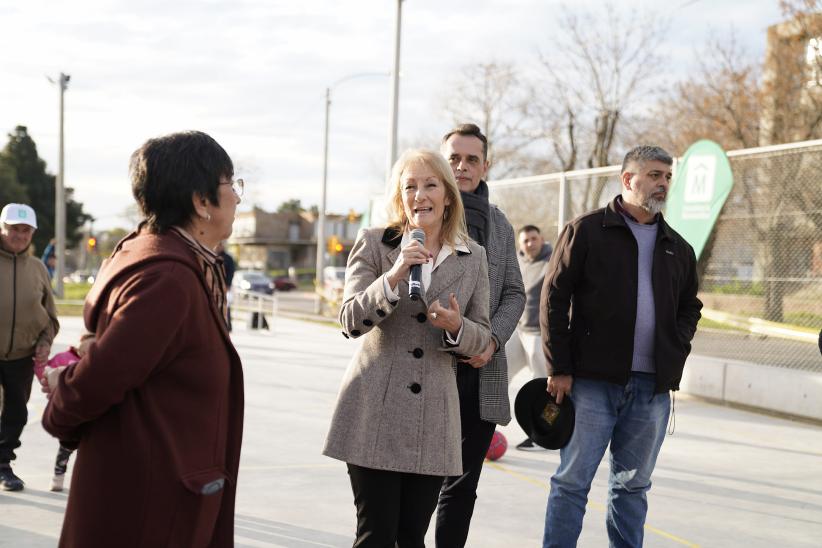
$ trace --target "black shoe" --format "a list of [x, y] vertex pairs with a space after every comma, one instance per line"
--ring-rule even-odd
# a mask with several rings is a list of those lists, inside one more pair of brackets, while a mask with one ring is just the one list
[[538, 451], [544, 449], [541, 447], [536, 445], [530, 438], [527, 438], [515, 447], [517, 450], [526, 451]]
[[9, 491], [19, 491], [24, 489], [24, 483], [20, 478], [15, 475], [10, 467], [0, 468], [0, 490]]

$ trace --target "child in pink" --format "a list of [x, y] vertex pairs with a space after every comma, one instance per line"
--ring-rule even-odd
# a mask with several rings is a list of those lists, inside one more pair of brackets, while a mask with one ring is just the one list
[[[70, 347], [68, 351], [59, 353], [54, 356], [47, 362], [35, 362], [34, 367], [35, 374], [38, 379], [42, 379], [49, 369], [61, 367], [70, 367], [80, 361], [80, 353], [76, 348]], [[50, 487], [50, 491], [62, 491], [63, 487], [69, 459], [74, 450], [65, 446], [61, 441], [55, 461], [54, 473]]]

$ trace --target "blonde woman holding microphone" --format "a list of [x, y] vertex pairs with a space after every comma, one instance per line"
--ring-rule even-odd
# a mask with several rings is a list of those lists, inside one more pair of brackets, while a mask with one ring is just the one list
[[347, 264], [344, 299], [339, 318], [345, 338], [364, 338], [344, 376], [323, 454], [347, 462], [357, 515], [356, 547], [422, 547], [444, 476], [462, 474], [459, 400], [455, 378], [456, 356], [479, 354], [490, 343], [489, 290], [485, 250], [468, 237], [459, 190], [447, 161], [437, 152], [409, 149], [393, 166], [390, 181], [390, 221], [387, 227], [361, 230]]

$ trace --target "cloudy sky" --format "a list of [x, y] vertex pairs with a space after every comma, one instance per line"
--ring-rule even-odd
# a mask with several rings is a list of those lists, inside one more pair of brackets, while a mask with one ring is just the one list
[[[328, 211], [364, 210], [371, 195], [381, 189], [387, 156], [390, 78], [379, 74], [391, 70], [395, 0], [220, 0], [76, 0], [72, 2], [0, 0], [0, 131], [7, 134], [17, 125], [27, 126], [51, 172], [57, 171], [58, 91], [46, 78], [64, 72], [72, 76], [66, 98], [66, 183], [97, 220], [96, 227], [129, 226], [122, 213], [132, 203], [127, 176], [127, 158], [146, 138], [184, 129], [201, 129], [216, 138], [234, 159], [238, 174], [248, 180], [244, 206], [255, 204], [270, 210], [286, 199], [299, 198], [305, 205], [319, 203], [322, 171], [322, 146], [325, 88], [352, 74], [375, 73], [343, 82], [332, 91], [329, 167]], [[405, 0], [403, 18], [399, 142], [435, 141], [449, 125], [440, 105], [464, 65], [500, 60], [533, 65], [557, 29], [556, 13], [561, 5], [599, 8], [602, 2], [542, 0]], [[687, 74], [696, 50], [711, 33], [737, 32], [743, 47], [756, 56], [763, 52], [765, 28], [781, 19], [776, 0], [673, 0], [667, 5], [673, 21], [665, 54], [671, 59], [671, 75]], [[613, 2], [627, 14], [643, 3], [625, 0]]]

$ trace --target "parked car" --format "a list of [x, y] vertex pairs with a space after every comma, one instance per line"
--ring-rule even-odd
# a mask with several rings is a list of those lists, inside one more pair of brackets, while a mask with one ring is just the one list
[[262, 272], [250, 270], [240, 270], [235, 272], [232, 284], [232, 288], [242, 290], [266, 294], [269, 295], [273, 294], [275, 290], [275, 284], [273, 280]]
[[338, 302], [342, 300], [345, 280], [345, 267], [329, 267], [331, 266], [323, 268], [323, 293], [326, 299]]
[[64, 283], [86, 283], [93, 284], [95, 280], [96, 276], [96, 271], [81, 270], [77, 270], [68, 275], [63, 278]]
[[277, 291], [289, 291], [297, 289], [297, 285], [287, 276], [275, 277], [273, 281]]

